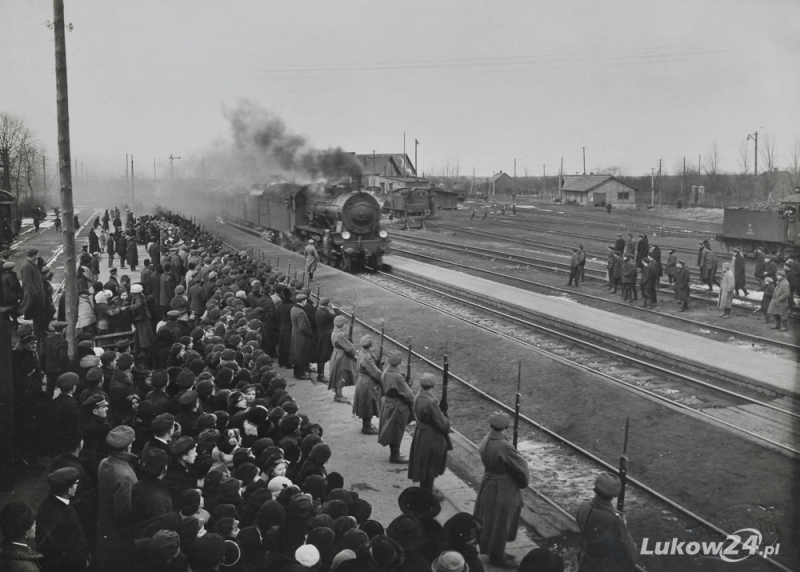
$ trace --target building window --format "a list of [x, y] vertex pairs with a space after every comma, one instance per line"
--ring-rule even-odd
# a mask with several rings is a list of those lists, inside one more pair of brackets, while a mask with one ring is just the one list
[[385, 182], [381, 182], [380, 185], [381, 191], [385, 191], [386, 190], [386, 186]]
[[618, 194], [618, 200], [628, 200], [630, 199], [630, 195], [629, 191], [619, 191]]
[[393, 183], [389, 183], [389, 190], [391, 191], [393, 188]]

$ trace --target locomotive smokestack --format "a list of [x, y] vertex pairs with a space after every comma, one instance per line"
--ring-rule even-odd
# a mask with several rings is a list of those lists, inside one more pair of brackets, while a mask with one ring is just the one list
[[362, 185], [362, 174], [352, 175], [352, 180], [353, 190], [358, 191], [362, 190], [363, 186]]

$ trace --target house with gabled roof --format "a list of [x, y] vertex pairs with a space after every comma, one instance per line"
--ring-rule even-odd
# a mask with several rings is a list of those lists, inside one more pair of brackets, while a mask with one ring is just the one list
[[363, 176], [367, 186], [379, 188], [383, 191], [389, 191], [399, 187], [397, 179], [414, 181], [418, 178], [416, 168], [405, 153], [391, 153], [387, 154], [354, 154], [363, 166]]
[[563, 177], [562, 190], [563, 202], [589, 206], [605, 207], [609, 202], [615, 207], [635, 207], [635, 198], [637, 189], [619, 180], [611, 174], [591, 174], [589, 175], [567, 175]]

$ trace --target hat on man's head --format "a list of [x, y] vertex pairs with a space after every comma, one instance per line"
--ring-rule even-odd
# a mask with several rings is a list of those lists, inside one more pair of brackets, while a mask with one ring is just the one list
[[63, 391], [67, 391], [73, 388], [77, 385], [80, 380], [79, 376], [72, 372], [62, 373], [57, 379], [56, 382], [56, 386]]
[[416, 486], [412, 486], [405, 489], [398, 498], [398, 506], [403, 514], [409, 514], [419, 519], [427, 519], [434, 518], [441, 512], [441, 505], [431, 492]]
[[0, 530], [7, 541], [11, 542], [23, 538], [28, 530], [34, 525], [36, 516], [35, 513], [25, 502], [15, 501], [5, 505], [0, 513]]
[[172, 414], [164, 413], [159, 415], [152, 421], [151, 426], [152, 429], [157, 432], [169, 430], [175, 424], [175, 418]]
[[226, 553], [226, 542], [223, 537], [215, 533], [209, 533], [197, 539], [187, 548], [187, 555], [190, 566], [194, 569], [205, 568], [210, 569], [214, 569], [222, 563]]
[[135, 432], [130, 426], [120, 425], [111, 430], [106, 437], [106, 443], [114, 449], [123, 449], [135, 441]]
[[172, 454], [176, 457], [180, 457], [185, 454], [192, 450], [196, 446], [195, 442], [193, 438], [189, 436], [181, 436], [172, 446]]
[[388, 356], [388, 363], [395, 366], [399, 365], [402, 361], [402, 357], [400, 353], [396, 351], [394, 352], [390, 352]]
[[431, 572], [469, 572], [469, 567], [466, 563], [464, 558], [458, 551], [445, 551], [435, 558], [431, 565]]
[[435, 378], [433, 374], [429, 373], [426, 373], [421, 376], [420, 381], [420, 387], [427, 389], [431, 389], [431, 388], [435, 387]]
[[48, 483], [52, 489], [58, 493], [62, 493], [67, 491], [71, 487], [79, 480], [80, 472], [75, 467], [65, 467], [56, 470], [47, 475], [47, 479]]
[[90, 411], [98, 407], [105, 406], [109, 405], [104, 394], [100, 393], [91, 395], [83, 402], [82, 407]]
[[492, 414], [489, 419], [489, 423], [491, 428], [498, 430], [502, 430], [508, 427], [510, 423], [509, 417], [506, 413], [498, 411]]
[[146, 475], [153, 476], [159, 476], [167, 466], [168, 462], [168, 457], [166, 452], [159, 448], [150, 448], [142, 454], [140, 466], [141, 471]]
[[26, 256], [30, 257], [31, 256], [35, 256], [39, 254], [39, 250], [34, 248], [33, 248], [26, 250]]
[[120, 356], [117, 360], [117, 368], [123, 371], [128, 369], [134, 364], [134, 358], [131, 354], [127, 354], [127, 353]]
[[596, 478], [594, 486], [594, 491], [600, 496], [607, 498], [613, 498], [619, 495], [621, 491], [621, 481], [617, 476], [608, 472], [601, 472]]

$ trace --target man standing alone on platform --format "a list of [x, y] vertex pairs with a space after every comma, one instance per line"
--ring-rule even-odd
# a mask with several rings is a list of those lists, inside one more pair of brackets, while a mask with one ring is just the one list
[[579, 252], [577, 248], [572, 248], [572, 256], [570, 262], [570, 274], [569, 279], [568, 286], [572, 286], [574, 280], [576, 288], [578, 285], [578, 281], [580, 274], [580, 256]]
[[514, 569], [518, 566], [513, 557], [505, 552], [506, 542], [515, 540], [519, 525], [522, 503], [521, 490], [528, 487], [529, 472], [528, 464], [508, 440], [504, 433], [509, 425], [509, 417], [505, 413], [497, 412], [492, 414], [489, 420], [491, 430], [481, 443], [479, 450], [485, 470], [474, 509], [474, 516], [484, 524], [478, 542], [481, 554], [489, 554], [490, 563], [501, 568]]
[[315, 243], [314, 239], [309, 239], [308, 243], [304, 250], [305, 260], [305, 273], [307, 281], [304, 285], [305, 286], [313, 280], [313, 275], [317, 268], [319, 261], [319, 255], [315, 247]]
[[688, 300], [690, 296], [690, 273], [684, 261], [678, 261], [674, 279], [674, 289], [677, 301], [681, 306], [678, 311], [682, 312], [688, 309]]
[[603, 471], [596, 479], [594, 487], [595, 497], [590, 501], [584, 501], [579, 507], [576, 518], [581, 534], [581, 546], [578, 565], [578, 572], [601, 571], [631, 571], [635, 569], [637, 547], [629, 533], [623, 513], [613, 507], [612, 500], [621, 493], [621, 482], [617, 476]]
[[433, 374], [425, 373], [420, 380], [420, 390], [414, 399], [414, 411], [416, 422], [416, 426], [411, 448], [408, 476], [412, 481], [420, 483], [420, 488], [432, 492], [435, 478], [443, 474], [446, 467], [447, 451], [452, 449], [452, 445], [448, 436], [451, 424], [449, 418], [445, 417], [440, 408], [438, 399], [434, 396], [432, 390], [436, 386]]

